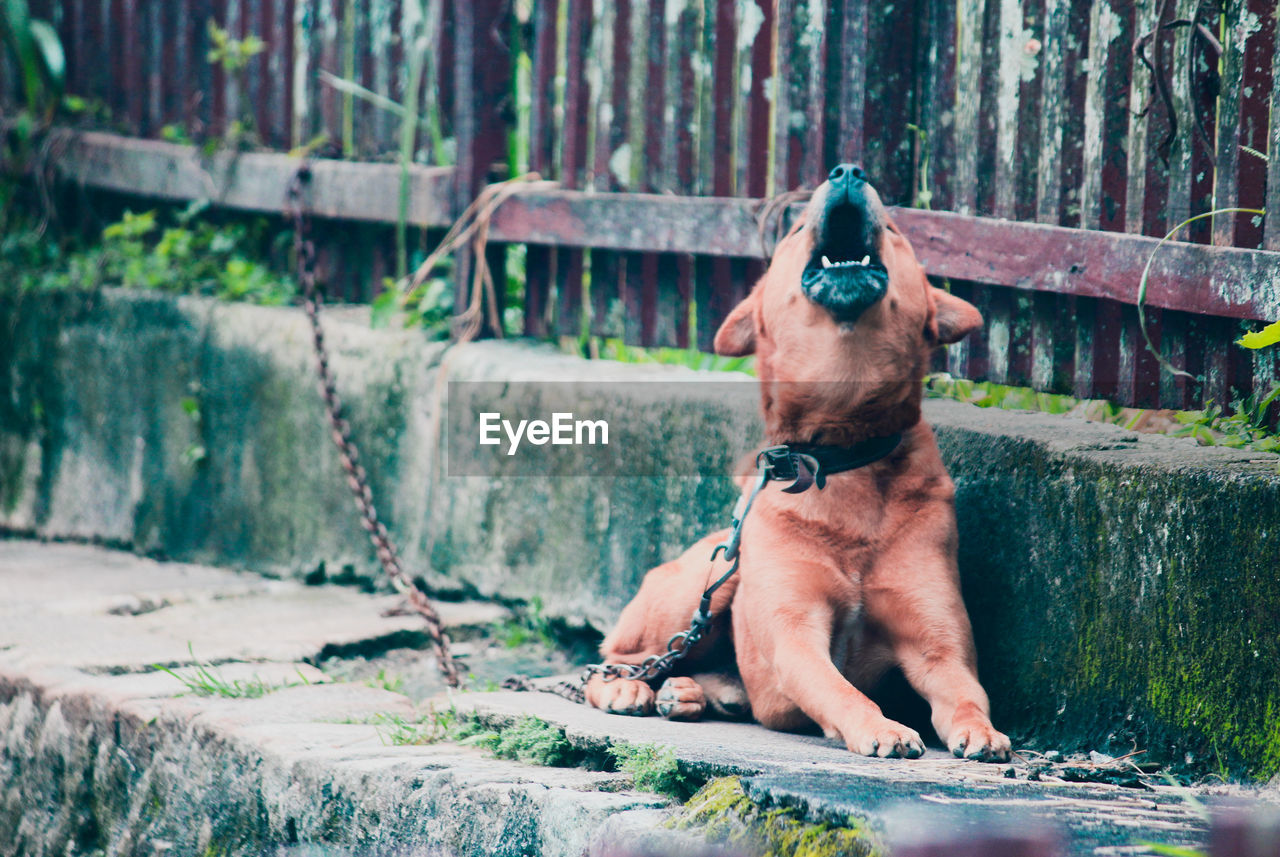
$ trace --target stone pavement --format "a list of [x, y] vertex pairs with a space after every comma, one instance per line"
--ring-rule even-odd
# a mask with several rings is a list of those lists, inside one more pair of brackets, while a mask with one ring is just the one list
[[[597, 855], [620, 843], [679, 851], [706, 845], [699, 830], [674, 832], [660, 825], [680, 809], [668, 798], [634, 790], [624, 774], [578, 768], [541, 767], [496, 759], [478, 748], [447, 742], [397, 747], [389, 738], [388, 726], [450, 703], [440, 699], [421, 705], [374, 682], [336, 682], [314, 665], [424, 643], [414, 617], [380, 615], [397, 600], [336, 586], [310, 586], [199, 566], [157, 562], [94, 547], [0, 540], [0, 854], [263, 855], [282, 848], [305, 854]], [[938, 751], [914, 762], [856, 758], [825, 738], [779, 734], [743, 723], [683, 724], [609, 716], [543, 693], [465, 693], [451, 700], [495, 728], [528, 714], [560, 726], [574, 746], [599, 748], [621, 741], [670, 747], [683, 768], [703, 778], [735, 773], [759, 806], [786, 806], [809, 822], [863, 823], [892, 843], [923, 809], [934, 824], [1051, 823], [1065, 830], [1072, 854], [1143, 854], [1146, 842], [1197, 845], [1205, 834], [1195, 800], [1257, 800], [1266, 794], [1236, 787], [1184, 790], [1026, 780], [1028, 768], [955, 760]], [[441, 612], [466, 651], [508, 616], [506, 609], [485, 603], [442, 603]], [[190, 679], [198, 662], [223, 681], [264, 682], [281, 688], [254, 699], [199, 697], [160, 664]]]

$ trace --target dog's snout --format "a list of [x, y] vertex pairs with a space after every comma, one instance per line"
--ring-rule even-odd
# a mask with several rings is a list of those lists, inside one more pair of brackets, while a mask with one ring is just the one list
[[839, 164], [829, 173], [828, 180], [834, 185], [840, 185], [849, 186], [866, 182], [867, 178], [865, 171], [859, 165], [849, 164]]

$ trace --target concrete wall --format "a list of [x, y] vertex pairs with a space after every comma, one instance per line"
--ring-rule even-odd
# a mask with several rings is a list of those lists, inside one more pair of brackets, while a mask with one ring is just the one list
[[[978, 639], [982, 674], [1001, 726], [1042, 747], [1137, 746], [1165, 758], [1264, 777], [1280, 771], [1280, 484], [1276, 457], [1219, 449], [1055, 417], [998, 412], [934, 400], [925, 407], [957, 484], [964, 588]], [[680, 383], [709, 378], [689, 370], [584, 362], [529, 343], [483, 343], [450, 350], [407, 332], [372, 331], [357, 311], [326, 313], [335, 370], [382, 509], [411, 566], [434, 586], [511, 598], [540, 597], [548, 614], [604, 627], [634, 590], [643, 571], [723, 521], [737, 493], [726, 473], [759, 430], [750, 397], [701, 402], [679, 393]], [[154, 554], [290, 575], [326, 573], [376, 581], [376, 567], [341, 479], [312, 379], [305, 321], [300, 312], [106, 291], [96, 295], [0, 296], [0, 528], [50, 537], [104, 540]], [[615, 416], [645, 419], [659, 477], [448, 477], [440, 440], [448, 381], [548, 380], [657, 381], [666, 396], [634, 393], [645, 385], [621, 385]]]

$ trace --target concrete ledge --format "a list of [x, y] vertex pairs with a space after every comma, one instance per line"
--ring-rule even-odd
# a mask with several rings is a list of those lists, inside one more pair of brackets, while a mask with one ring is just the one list
[[[1192, 801], [1256, 803], [1268, 797], [1252, 788], [1179, 789], [1155, 784], [1142, 789], [1053, 781], [1025, 764], [987, 765], [933, 751], [916, 761], [865, 759], [822, 737], [773, 733], [753, 724], [615, 717], [544, 693], [465, 693], [417, 707], [400, 694], [360, 684], [333, 683], [309, 664], [333, 646], [374, 640], [407, 620], [377, 617], [384, 599], [340, 587], [270, 582], [213, 568], [157, 563], [97, 548], [9, 541], [0, 549], [0, 684], [0, 853], [25, 855], [180, 854], [250, 857], [273, 854], [601, 857], [621, 853], [705, 854], [707, 843], [727, 842], [743, 857], [785, 852], [777, 843], [826, 837], [836, 853], [881, 857], [927, 809], [930, 828], [989, 829], [990, 823], [1040, 824], [1052, 819], [1072, 856], [1154, 854], [1144, 843], [1200, 847], [1207, 827]], [[449, 742], [440, 720], [429, 744], [396, 744], [387, 717], [417, 724], [419, 716], [453, 706], [499, 733], [536, 716], [539, 741], [577, 749], [587, 765], [621, 742], [665, 754], [667, 769], [699, 781], [721, 776], [688, 805], [634, 789], [630, 776], [586, 767], [550, 767], [497, 760], [478, 748]], [[222, 663], [213, 669], [226, 681], [256, 677], [287, 686], [253, 699], [193, 696], [176, 676], [151, 668], [152, 657], [170, 660], [180, 675], [192, 675], [182, 641]], [[493, 616], [492, 605], [446, 605], [445, 620], [455, 628]], [[152, 607], [138, 612], [121, 611], [133, 598]], [[754, 819], [732, 839], [745, 807]]]
[[[1280, 612], [1280, 481], [1275, 457], [1221, 449], [1061, 418], [988, 411], [946, 401], [926, 406], [957, 486], [965, 594], [979, 639], [980, 669], [1000, 725], [1041, 748], [1146, 749], [1153, 757], [1265, 779], [1280, 771], [1280, 641], [1275, 618]], [[105, 540], [151, 554], [222, 563], [279, 575], [328, 574], [375, 580], [375, 566], [354, 518], [321, 420], [301, 313], [116, 292], [0, 299], [0, 526], [45, 537]], [[405, 332], [370, 331], [359, 312], [326, 314], [338, 377], [381, 507], [412, 565], [435, 586], [509, 598], [542, 598], [547, 614], [604, 627], [631, 594], [645, 570], [720, 523], [737, 493], [729, 478], [512, 480], [444, 477], [440, 452], [441, 403], [449, 380], [596, 379], [656, 380], [667, 384], [707, 377], [673, 368], [588, 364], [527, 343], [486, 343], [449, 350]], [[729, 473], [734, 449], [756, 435], [754, 412], [747, 405], [709, 420], [689, 418], [687, 403], [647, 413], [671, 448], [725, 450], [719, 468], [707, 461], [706, 473]]]
[[[400, 694], [359, 684], [334, 684], [310, 666], [326, 648], [377, 639], [413, 621], [378, 617], [387, 600], [341, 587], [305, 587], [295, 582], [264, 583], [216, 569], [151, 563], [94, 548], [5, 542], [0, 551], [0, 702], [0, 853], [43, 857], [104, 854], [260, 857], [280, 847], [315, 845], [328, 854], [582, 855], [607, 819], [630, 810], [665, 807], [667, 799], [632, 791], [618, 774], [507, 763], [458, 744], [392, 746], [373, 716], [415, 718], [415, 706]], [[291, 686], [252, 700], [192, 696], [178, 679], [150, 666], [158, 659], [189, 675], [187, 643], [227, 681], [255, 678]], [[494, 619], [492, 606], [445, 605], [446, 624]], [[162, 605], [136, 615], [115, 609], [137, 595]]]

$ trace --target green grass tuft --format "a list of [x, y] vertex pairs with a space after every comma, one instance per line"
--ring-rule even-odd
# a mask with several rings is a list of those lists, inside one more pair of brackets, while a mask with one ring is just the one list
[[375, 677], [371, 678], [366, 681], [367, 686], [378, 689], [386, 690], [395, 693], [404, 693], [404, 686], [403, 677], [389, 673], [384, 669], [380, 669]]
[[248, 679], [227, 679], [210, 663], [203, 663], [196, 659], [190, 642], [188, 648], [193, 660], [193, 672], [188, 675], [182, 675], [167, 667], [157, 664], [152, 666], [155, 670], [168, 674], [182, 682], [187, 689], [178, 695], [190, 695], [202, 697], [243, 698], [258, 698], [275, 691], [290, 687], [309, 685], [313, 683], [298, 670], [299, 681], [279, 682], [269, 682], [256, 675]]
[[671, 748], [651, 744], [637, 745], [619, 742], [608, 748], [618, 770], [631, 776], [635, 788], [669, 796], [682, 802], [688, 800], [703, 784], [703, 779], [682, 770]]

